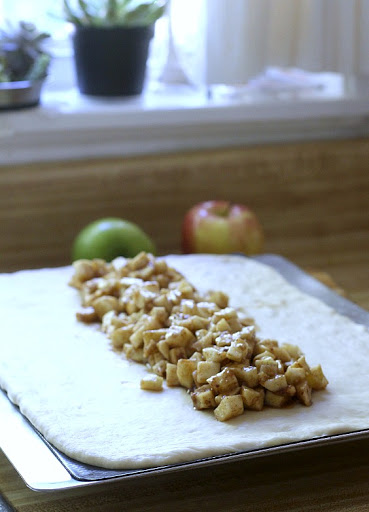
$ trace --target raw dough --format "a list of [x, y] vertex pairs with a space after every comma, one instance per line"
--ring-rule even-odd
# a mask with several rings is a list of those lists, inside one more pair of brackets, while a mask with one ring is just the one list
[[26, 271], [0, 275], [0, 386], [7, 391], [10, 398], [50, 442], [75, 460], [108, 468], [136, 468], [157, 466], [242, 450], [250, 450], [319, 436], [368, 428], [369, 399], [367, 366], [369, 359], [369, 333], [367, 329], [341, 316], [319, 301], [300, 292], [269, 267], [242, 257], [228, 256], [191, 255], [166, 257], [167, 262], [184, 274], [201, 291], [219, 288], [230, 295], [231, 305], [241, 307], [254, 318], [260, 329], [259, 335], [298, 345], [303, 351], [310, 366], [320, 363], [329, 383], [327, 390], [314, 393], [312, 407], [300, 406], [279, 410], [265, 408], [262, 412], [246, 411], [243, 415], [226, 423], [216, 422], [212, 411], [195, 411], [191, 399], [184, 389], [172, 388], [159, 393], [151, 393], [140, 389], [140, 379], [147, 372], [144, 366], [126, 360], [111, 350], [109, 340], [98, 328], [77, 322], [74, 315], [79, 306], [79, 294], [67, 284], [73, 271], [71, 267]]

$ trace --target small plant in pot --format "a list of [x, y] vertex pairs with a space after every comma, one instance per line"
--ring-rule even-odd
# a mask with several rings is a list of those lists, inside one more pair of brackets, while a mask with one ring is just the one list
[[0, 109], [13, 109], [34, 106], [39, 103], [41, 90], [48, 71], [50, 60], [50, 56], [43, 48], [43, 44], [46, 39], [50, 37], [49, 34], [39, 32], [34, 24], [22, 21], [14, 28], [9, 25], [6, 29], [0, 29]]
[[144, 84], [150, 42], [154, 34], [155, 22], [164, 14], [166, 1], [162, 0], [106, 0], [96, 1], [76, 0], [73, 5], [70, 0], [63, 0], [65, 18], [74, 25], [73, 45], [78, 89], [83, 94], [98, 96], [129, 96], [141, 94]]

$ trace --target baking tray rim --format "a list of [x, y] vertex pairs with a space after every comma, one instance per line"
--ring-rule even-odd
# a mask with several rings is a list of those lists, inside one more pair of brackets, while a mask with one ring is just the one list
[[[169, 473], [218, 464], [227, 463], [260, 457], [279, 454], [316, 447], [369, 438], [369, 428], [351, 432], [344, 432], [272, 446], [263, 447], [258, 449], [225, 454], [168, 465], [134, 470], [124, 470], [119, 474], [109, 477], [102, 477], [96, 480], [75, 478], [68, 468], [57, 455], [58, 450], [54, 449], [33, 427], [14, 404], [8, 399], [5, 392], [0, 389], [0, 409], [2, 404], [9, 408], [6, 418], [21, 437], [13, 440], [13, 428], [0, 430], [0, 448], [28, 487], [36, 491], [58, 491], [78, 487], [93, 486], [161, 473]], [[284, 257], [274, 254], [264, 254], [251, 257], [254, 259], [268, 265], [278, 272], [292, 284], [307, 294], [314, 296], [334, 308], [337, 312], [345, 315], [358, 323], [369, 326], [369, 313], [352, 302], [334, 292]], [[36, 452], [42, 454], [41, 459], [46, 466], [41, 474], [41, 478], [33, 477], [27, 457], [21, 457], [19, 446], [24, 446], [25, 439], [32, 443]], [[50, 472], [47, 471], [47, 463], [54, 469]], [[50, 473], [56, 476], [53, 478], [46, 477]]]

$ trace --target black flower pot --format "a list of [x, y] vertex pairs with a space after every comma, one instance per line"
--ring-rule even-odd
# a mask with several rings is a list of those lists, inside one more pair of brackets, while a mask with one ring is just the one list
[[127, 96], [138, 95], [142, 92], [145, 78], [147, 61], [150, 42], [154, 34], [154, 25], [149, 26], [129, 27], [94, 27], [84, 26], [76, 27], [73, 40], [78, 88], [82, 94], [98, 96]]

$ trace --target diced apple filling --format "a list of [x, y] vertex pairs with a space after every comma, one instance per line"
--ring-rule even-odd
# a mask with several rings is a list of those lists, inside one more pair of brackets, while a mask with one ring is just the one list
[[199, 410], [212, 409], [217, 420], [224, 422], [243, 414], [245, 410], [260, 411], [266, 406], [280, 408], [297, 402], [308, 407], [312, 404], [312, 391], [325, 389], [328, 383], [320, 365], [310, 368], [299, 348], [292, 344], [280, 344], [275, 339], [258, 339], [253, 321], [229, 306], [228, 296], [221, 292], [213, 291], [203, 296], [178, 272], [150, 254], [141, 253], [134, 258], [107, 263], [102, 260], [81, 260], [74, 263], [75, 272], [70, 284], [80, 291], [83, 310], [77, 313], [77, 319], [85, 323], [100, 322], [103, 330], [110, 339], [114, 349], [123, 353], [127, 358], [146, 365], [152, 371], [140, 381], [142, 390], [161, 391], [165, 380], [168, 387], [181, 386], [187, 389], [191, 395], [194, 408]]

